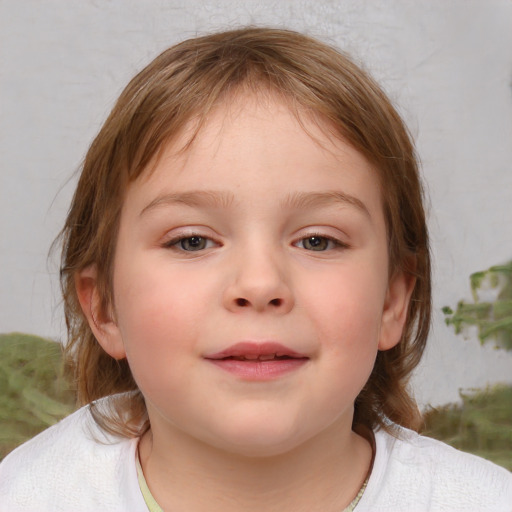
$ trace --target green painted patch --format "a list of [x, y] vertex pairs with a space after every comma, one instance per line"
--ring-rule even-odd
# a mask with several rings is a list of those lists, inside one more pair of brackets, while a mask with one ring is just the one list
[[511, 470], [512, 470], [512, 386], [501, 385], [485, 390], [461, 395], [463, 401], [461, 405], [449, 405], [430, 410], [425, 416], [426, 426], [424, 434], [443, 441], [459, 449], [479, 455]]
[[74, 410], [74, 396], [62, 374], [61, 348], [59, 344], [37, 336], [15, 333], [0, 335], [0, 459], [15, 447], [44, 429], [52, 425]]
[[[482, 344], [493, 339], [497, 347], [512, 351], [512, 261], [506, 264], [494, 266], [485, 271], [476, 272], [470, 276], [470, 284], [474, 302], [470, 303], [460, 300], [455, 311], [450, 306], [445, 306], [442, 310], [446, 316], [445, 320], [448, 325], [453, 325], [456, 333], [461, 333], [470, 326], [476, 326], [478, 330], [478, 335]], [[481, 300], [481, 294], [490, 291], [494, 291], [496, 295], [495, 299], [491, 301]]]

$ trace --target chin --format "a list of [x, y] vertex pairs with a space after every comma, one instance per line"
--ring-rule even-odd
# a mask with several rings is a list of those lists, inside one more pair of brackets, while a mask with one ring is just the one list
[[221, 440], [217, 439], [214, 443], [218, 448], [226, 452], [245, 457], [256, 458], [276, 457], [283, 455], [292, 451], [308, 439], [307, 435], [301, 434], [293, 429], [287, 428], [282, 425], [270, 425], [268, 421], [265, 425], [252, 423], [245, 430], [242, 425], [235, 426], [223, 435]]

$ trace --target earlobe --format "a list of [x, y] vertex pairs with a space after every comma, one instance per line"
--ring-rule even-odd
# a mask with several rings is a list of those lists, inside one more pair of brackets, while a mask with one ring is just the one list
[[80, 306], [97, 341], [108, 354], [116, 359], [122, 359], [127, 356], [119, 329], [111, 311], [105, 311], [102, 302], [98, 287], [97, 270], [95, 265], [90, 265], [75, 275], [75, 286]]
[[381, 330], [378, 348], [382, 351], [388, 350], [394, 347], [400, 342], [407, 317], [410, 299], [416, 283], [416, 278], [410, 274], [399, 271], [390, 279], [386, 296], [382, 318]]

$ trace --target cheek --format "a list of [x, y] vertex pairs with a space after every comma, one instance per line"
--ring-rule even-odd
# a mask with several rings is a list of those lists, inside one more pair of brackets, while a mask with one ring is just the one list
[[172, 274], [152, 265], [138, 266], [134, 260], [134, 266], [119, 266], [118, 280], [114, 283], [116, 303], [116, 317], [120, 333], [134, 377], [142, 390], [151, 392], [153, 388], [166, 386], [168, 390], [178, 386], [180, 375], [186, 374], [189, 362], [186, 356], [191, 356], [194, 352], [199, 335], [200, 323], [197, 318], [202, 315], [198, 307], [206, 302], [201, 295], [201, 288], [194, 287], [185, 276]]
[[381, 272], [373, 271], [371, 267], [356, 267], [352, 266], [335, 271], [308, 277], [301, 285], [301, 289], [307, 292], [302, 294], [301, 301], [304, 305], [304, 311], [309, 312], [319, 334], [321, 333], [324, 341], [331, 340], [336, 348], [355, 345], [362, 349], [361, 344], [366, 345], [372, 341], [376, 343], [378, 339], [384, 303], [386, 284]]
[[[317, 275], [316, 286], [304, 284], [303, 289], [309, 288], [309, 293], [303, 296], [304, 311], [309, 312], [309, 319], [317, 337], [320, 354], [324, 361], [323, 366], [333, 391], [338, 390], [334, 397], [333, 406], [341, 396], [357, 396], [371, 374], [377, 353], [386, 285], [380, 272], [373, 272], [367, 268], [351, 267], [350, 271], [344, 272], [343, 269], [322, 279]], [[332, 391], [327, 390], [330, 397]]]
[[126, 326], [124, 335], [127, 339], [131, 339], [133, 334], [141, 334], [149, 340], [157, 341], [161, 336], [168, 337], [176, 333], [175, 338], [184, 329], [188, 331], [197, 324], [196, 320], [200, 306], [206, 302], [204, 296], [207, 292], [207, 285], [201, 286], [190, 272], [177, 269], [160, 258], [146, 258], [142, 261], [138, 261], [134, 258], [127, 262], [120, 262], [114, 283], [116, 309], [118, 314], [121, 327]]

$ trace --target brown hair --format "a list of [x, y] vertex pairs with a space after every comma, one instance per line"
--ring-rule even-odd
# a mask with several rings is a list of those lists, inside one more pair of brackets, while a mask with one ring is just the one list
[[64, 229], [61, 234], [63, 241], [61, 280], [69, 339], [65, 349], [69, 367], [74, 377], [80, 404], [89, 403], [103, 396], [128, 391], [112, 413], [95, 411], [96, 418], [104, 428], [126, 436], [139, 434], [149, 427], [145, 405], [126, 360], [117, 361], [107, 354], [96, 341], [80, 308], [74, 280], [77, 273], [92, 264], [96, 265], [98, 283], [103, 309], [112, 305], [112, 269], [121, 209], [127, 186], [141, 175], [155, 159], [166, 142], [177, 136], [192, 119], [197, 120], [197, 132], [211, 110], [229, 95], [247, 86], [257, 91], [264, 88], [285, 98], [295, 113], [308, 112], [333, 129], [372, 163], [380, 179], [389, 241], [390, 273], [400, 270], [415, 276], [416, 282], [402, 339], [394, 348], [379, 353], [371, 376], [355, 403], [354, 425], [389, 428], [387, 418], [398, 424], [412, 428], [419, 427], [420, 415], [407, 387], [409, 376], [421, 358], [429, 330], [431, 303], [430, 260], [422, 190], [414, 148], [407, 130], [396, 111], [377, 84], [345, 55], [319, 41], [291, 31], [262, 28], [246, 28], [187, 40], [165, 51], [133, 78], [121, 95], [86, 156]]

